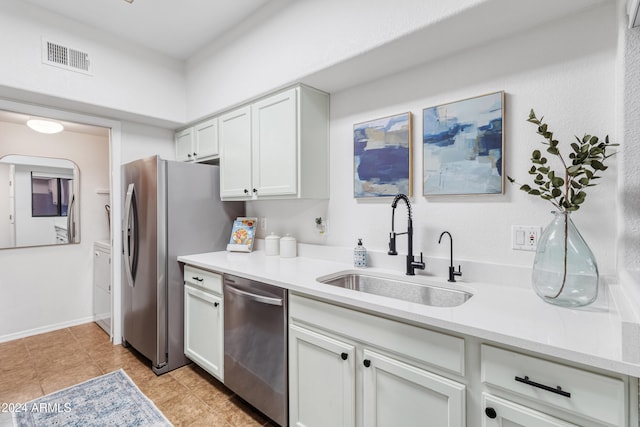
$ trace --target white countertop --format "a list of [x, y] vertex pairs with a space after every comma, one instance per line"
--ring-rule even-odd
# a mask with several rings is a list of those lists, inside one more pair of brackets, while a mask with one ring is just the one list
[[177, 257], [179, 261], [204, 269], [233, 274], [275, 285], [306, 295], [399, 319], [423, 326], [475, 337], [623, 374], [640, 377], [640, 363], [626, 361], [623, 357], [622, 318], [614, 303], [595, 304], [586, 308], [572, 309], [554, 306], [544, 302], [528, 287], [498, 285], [486, 283], [448, 283], [445, 278], [418, 276], [405, 276], [403, 272], [377, 268], [364, 269], [369, 273], [392, 274], [402, 279], [469, 291], [474, 296], [460, 306], [452, 308], [432, 307], [341, 288], [316, 282], [318, 277], [346, 270], [353, 270], [352, 264], [305, 257], [287, 258], [265, 255], [262, 250], [249, 253], [214, 252]]

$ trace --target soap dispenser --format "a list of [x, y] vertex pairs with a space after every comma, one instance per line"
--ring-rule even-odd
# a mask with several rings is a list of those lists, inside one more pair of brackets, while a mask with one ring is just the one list
[[358, 267], [362, 268], [367, 266], [367, 249], [363, 246], [361, 238], [358, 238], [358, 243], [354, 250], [354, 267]]

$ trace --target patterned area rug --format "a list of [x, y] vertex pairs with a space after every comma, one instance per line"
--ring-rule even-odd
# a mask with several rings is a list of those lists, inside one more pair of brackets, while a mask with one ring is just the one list
[[26, 403], [14, 412], [14, 424], [20, 427], [65, 426], [91, 427], [96, 426], [146, 426], [161, 427], [172, 425], [157, 408], [138, 388], [123, 370], [118, 370], [42, 397], [38, 398]]

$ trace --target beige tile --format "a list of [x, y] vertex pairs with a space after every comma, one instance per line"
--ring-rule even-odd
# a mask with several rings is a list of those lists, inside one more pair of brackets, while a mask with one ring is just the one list
[[33, 350], [39, 350], [51, 347], [59, 347], [64, 348], [70, 345], [75, 345], [75, 339], [68, 329], [59, 330], [24, 338], [23, 341], [30, 352]]
[[[85, 325], [80, 325], [70, 328], [70, 332], [80, 345], [80, 346], [84, 348], [98, 346], [102, 344], [112, 344], [107, 333], [95, 324], [84, 324]], [[93, 325], [88, 327], [88, 325]]]
[[165, 374], [137, 384], [141, 391], [157, 405], [163, 402], [181, 397], [181, 396], [189, 394], [189, 390], [170, 376]]
[[88, 336], [100, 336], [108, 340], [109, 338], [107, 333], [100, 327], [96, 323], [90, 322], [92, 323], [87, 323], [75, 326], [68, 328], [72, 335], [77, 337]]
[[39, 396], [44, 394], [39, 381], [36, 371], [28, 358], [22, 363], [12, 365], [13, 369], [3, 371], [0, 377], [0, 402], [9, 403], [25, 402]]
[[0, 403], [23, 403], [45, 395], [38, 380], [34, 379], [29, 380], [24, 379], [11, 383], [0, 383]]
[[92, 358], [95, 364], [99, 366], [104, 373], [110, 372], [133, 364], [138, 364], [140, 363], [136, 356], [130, 352], [130, 351], [119, 346], [115, 346], [114, 350], [101, 352], [94, 356], [90, 354], [96, 354], [95, 349], [87, 352]]
[[195, 364], [190, 364], [170, 372], [170, 374], [182, 384], [191, 389], [197, 388], [199, 386], [209, 384], [215, 380], [211, 375]]
[[219, 382], [217, 384], [211, 383], [197, 385], [190, 390], [191, 392], [209, 406], [215, 409], [225, 404], [228, 399], [233, 396], [233, 393]]
[[17, 340], [3, 343], [0, 343], [0, 360], [2, 361], [0, 369], [3, 367], [11, 368], [13, 365], [26, 359], [28, 359], [29, 355], [28, 351], [22, 339]]
[[175, 399], [171, 399], [163, 402], [157, 405], [158, 407], [163, 413], [176, 427], [183, 426], [188, 426], [202, 418], [209, 413], [209, 408], [201, 401], [191, 394], [186, 394]]
[[210, 409], [209, 411], [200, 417], [199, 417], [193, 422], [187, 425], [190, 427], [234, 427], [228, 423], [225, 418], [221, 413], [216, 412]]
[[33, 363], [25, 349], [23, 353], [19, 351], [13, 354], [9, 353], [4, 355], [0, 355], [0, 382], [3, 376], [8, 375], [12, 372], [17, 371], [21, 371], [27, 369], [34, 369]]
[[133, 364], [124, 366], [123, 369], [132, 380], [139, 386], [150, 380], [157, 377], [157, 376], [152, 370], [150, 366], [140, 365], [135, 365]]
[[149, 362], [130, 349], [112, 345], [106, 333], [93, 322], [31, 337], [0, 344], [0, 402], [24, 402], [121, 368], [129, 375], [136, 384], [176, 426], [213, 426], [228, 427], [270, 425], [267, 419], [237, 397], [220, 382], [193, 363], [157, 377], [151, 369]]
[[102, 375], [101, 369], [94, 365], [86, 365], [55, 372], [45, 376], [39, 377], [43, 391], [47, 394], [72, 386], [96, 377]]
[[33, 381], [37, 381], [38, 377], [36, 369], [31, 365], [27, 365], [25, 366], [16, 366], [15, 369], [5, 372], [0, 377], [0, 389], [8, 386], [13, 385], [22, 381], [27, 382]]
[[86, 352], [75, 342], [71, 342], [66, 345], [60, 344], [54, 344], [47, 346], [41, 346], [28, 348], [29, 356], [33, 361], [36, 366], [44, 365], [53, 362], [57, 360], [66, 358], [72, 355], [77, 355], [79, 354], [86, 355]]
[[74, 352], [72, 353], [66, 354], [56, 357], [45, 357], [42, 359], [38, 359], [34, 360], [34, 366], [40, 377], [45, 377], [57, 372], [66, 371], [79, 367], [88, 366], [97, 366], [86, 353], [78, 352]]
[[219, 409], [224, 415], [228, 423], [235, 427], [249, 427], [262, 426], [269, 421], [266, 417], [254, 409], [241, 399], [236, 396], [233, 396], [224, 403]]

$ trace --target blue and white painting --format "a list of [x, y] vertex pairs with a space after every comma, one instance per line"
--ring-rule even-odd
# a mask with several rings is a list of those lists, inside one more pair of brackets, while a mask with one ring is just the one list
[[355, 198], [396, 196], [399, 192], [411, 196], [411, 112], [393, 116], [354, 125], [354, 194]]
[[503, 115], [504, 93], [502, 91], [429, 108], [423, 110], [423, 192], [424, 196], [439, 195], [503, 194]]

